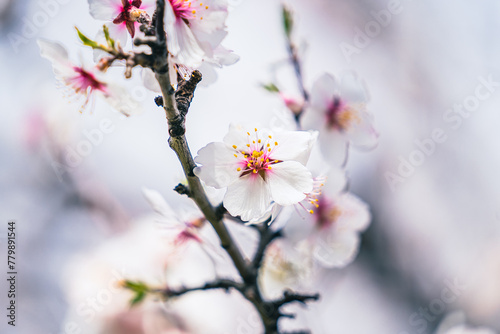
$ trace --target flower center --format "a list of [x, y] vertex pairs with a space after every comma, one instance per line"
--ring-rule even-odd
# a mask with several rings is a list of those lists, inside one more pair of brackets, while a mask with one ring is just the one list
[[341, 131], [345, 131], [349, 129], [354, 122], [359, 122], [360, 119], [356, 110], [343, 102], [339, 97], [334, 97], [334, 99], [329, 106], [326, 113], [326, 117], [329, 128], [336, 129]]
[[323, 196], [318, 199], [316, 209], [314, 213], [316, 220], [316, 224], [318, 229], [327, 228], [334, 224], [341, 215], [342, 211], [332, 202]]
[[91, 73], [87, 71], [80, 67], [74, 67], [73, 69], [76, 73], [76, 75], [68, 80], [67, 84], [77, 93], [90, 94], [93, 90], [98, 90], [106, 93], [106, 84], [100, 81]]
[[235, 145], [232, 146], [235, 151], [234, 156], [239, 159], [237, 171], [241, 172], [240, 177], [248, 175], [259, 175], [265, 180], [266, 178], [266, 174], [272, 170], [272, 165], [273, 165], [282, 161], [272, 158], [272, 154], [274, 150], [278, 145], [278, 141], [273, 141], [271, 134], [264, 140], [259, 137], [258, 130], [256, 127], [255, 130], [254, 136], [249, 132], [247, 132], [248, 140], [248, 144], [246, 144], [246, 149], [241, 150]]
[[204, 11], [208, 10], [209, 6], [204, 5], [203, 2], [192, 0], [169, 0], [173, 9], [174, 13], [177, 18], [182, 19], [187, 23], [190, 23], [187, 21], [197, 18], [197, 16], [202, 20]]
[[133, 39], [135, 33], [135, 23], [140, 16], [144, 11], [139, 9], [142, 4], [142, 0], [122, 0], [122, 5], [120, 8], [120, 12], [118, 15], [113, 21], [114, 24], [125, 24], [127, 29]]

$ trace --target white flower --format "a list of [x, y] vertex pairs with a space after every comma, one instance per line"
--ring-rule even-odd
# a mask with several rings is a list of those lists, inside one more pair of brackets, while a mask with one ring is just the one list
[[194, 241], [202, 244], [203, 240], [199, 232], [201, 227], [205, 224], [205, 219], [200, 213], [197, 215], [190, 215], [190, 217], [182, 218], [177, 215], [164, 199], [159, 192], [149, 189], [143, 189], [143, 193], [146, 198], [154, 210], [162, 216], [161, 222], [163, 227], [168, 230], [169, 234], [173, 236], [173, 242], [174, 246], [178, 246], [190, 241]]
[[100, 20], [111, 22], [108, 26], [112, 38], [119, 40], [122, 45], [125, 45], [127, 40], [127, 32], [133, 39], [138, 24], [136, 20], [138, 19], [141, 13], [145, 12], [145, 9], [151, 7], [153, 0], [88, 0], [90, 13], [93, 18]]
[[294, 240], [298, 243], [307, 242], [313, 258], [321, 265], [328, 268], [337, 267], [343, 267], [352, 262], [357, 254], [360, 240], [359, 234], [367, 228], [370, 222], [371, 218], [367, 205], [357, 197], [349, 193], [338, 193], [338, 186], [339, 182], [335, 182], [335, 189], [323, 188], [324, 184], [317, 181], [313, 190], [301, 204], [309, 213], [302, 216], [296, 214], [291, 216], [285, 228], [285, 234], [289, 239]]
[[128, 116], [133, 112], [139, 111], [139, 106], [137, 102], [133, 101], [124, 89], [101, 79], [101, 74], [96, 68], [87, 68], [73, 64], [69, 59], [66, 49], [58, 43], [41, 40], [37, 40], [41, 51], [41, 56], [51, 61], [57, 80], [65, 87], [69, 90], [69, 93], [75, 96], [77, 101], [83, 100], [80, 113], [87, 107], [89, 103], [94, 104], [93, 96], [98, 95], [105, 99], [113, 108]]
[[232, 125], [223, 142], [211, 143], [199, 151], [195, 161], [203, 166], [195, 168], [194, 173], [209, 186], [220, 188], [228, 187], [223, 202], [225, 207], [232, 216], [239, 216], [246, 221], [260, 217], [265, 214], [272, 201], [283, 206], [291, 205], [299, 202], [305, 198], [307, 193], [312, 191], [312, 176], [305, 166], [309, 157], [312, 146], [316, 139], [316, 133], [300, 131], [286, 131], [274, 133], [267, 129], [259, 130], [255, 128], [248, 131], [241, 127]]
[[377, 145], [378, 134], [372, 126], [372, 116], [366, 111], [366, 104], [368, 97], [363, 83], [354, 73], [347, 73], [338, 81], [329, 74], [325, 74], [316, 81], [311, 92], [310, 106], [303, 115], [302, 123], [304, 129], [311, 129], [320, 130], [319, 139], [321, 149], [326, 158], [335, 165], [342, 165], [346, 160], [348, 143], [352, 143], [355, 146], [370, 149]]
[[204, 61], [217, 66], [228, 65], [237, 61], [237, 57], [220, 44], [227, 34], [225, 21], [228, 13], [228, 4], [226, 0], [209, 0], [205, 1], [193, 0], [168, 0], [165, 12], [165, 29], [167, 36], [167, 44], [169, 53], [172, 55], [176, 64], [180, 64], [192, 69], [200, 67]]

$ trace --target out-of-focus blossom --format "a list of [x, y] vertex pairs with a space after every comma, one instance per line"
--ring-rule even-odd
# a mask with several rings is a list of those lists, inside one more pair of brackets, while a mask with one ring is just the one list
[[[328, 187], [328, 180], [316, 180], [315, 185], [315, 190], [308, 194], [306, 198], [301, 204], [308, 212], [302, 215], [291, 215], [285, 229], [285, 233], [291, 240], [295, 240], [298, 244], [306, 243], [311, 252], [311, 256], [321, 265], [328, 268], [345, 266], [353, 261], [358, 251], [360, 240], [359, 234], [367, 228], [371, 219], [368, 207], [364, 202], [352, 194], [339, 192], [336, 185], [333, 189]], [[342, 183], [335, 181], [332, 183], [337, 185]]]
[[202, 167], [196, 167], [194, 171], [207, 185], [217, 188], [227, 188], [223, 202], [228, 212], [234, 216], [240, 216], [245, 221], [261, 217], [268, 209], [272, 201], [280, 205], [286, 206], [298, 203], [305, 198], [307, 193], [312, 191], [312, 175], [305, 166], [307, 162], [312, 147], [316, 139], [316, 133], [301, 131], [285, 131], [273, 133], [271, 130], [255, 128], [248, 130], [240, 126], [232, 125], [223, 142], [211, 143], [200, 150], [195, 160]]
[[190, 69], [198, 69], [204, 62], [217, 66], [230, 65], [237, 61], [238, 57], [221, 45], [222, 40], [226, 37], [227, 33], [226, 28], [226, 20], [228, 12], [228, 4], [226, 0], [210, 0], [206, 1], [190, 0], [169, 0], [166, 5], [165, 18], [165, 29], [167, 36], [167, 43], [169, 52], [172, 56], [173, 63], [185, 66]]
[[265, 296], [270, 299], [279, 297], [285, 289], [296, 289], [300, 287], [304, 287], [306, 283], [310, 281], [311, 276], [313, 273], [313, 263], [308, 255], [308, 250], [304, 248], [305, 244], [298, 246], [286, 239], [278, 239], [267, 247], [264, 260], [260, 269], [259, 280], [260, 286]]
[[204, 225], [205, 219], [200, 212], [198, 215], [189, 215], [190, 217], [181, 218], [172, 209], [161, 195], [160, 193], [154, 190], [147, 189], [143, 189], [143, 192], [146, 198], [154, 210], [161, 215], [161, 223], [163, 228], [167, 229], [170, 235], [174, 236], [173, 242], [176, 247], [191, 241], [202, 243], [202, 238], [199, 232], [200, 228]]
[[362, 81], [353, 73], [347, 73], [341, 77], [340, 81], [329, 74], [322, 75], [315, 83], [311, 92], [310, 104], [303, 116], [302, 123], [304, 129], [314, 129], [320, 131], [319, 137], [320, 147], [326, 159], [335, 165], [342, 165], [346, 160], [348, 143], [352, 143], [355, 146], [368, 149], [376, 146], [378, 134], [372, 125], [372, 116], [366, 109], [366, 104], [368, 99], [367, 92]]
[[77, 101], [83, 100], [80, 112], [83, 112], [89, 104], [93, 104], [95, 95], [101, 96], [106, 102], [126, 116], [129, 116], [133, 110], [135, 112], [139, 110], [139, 106], [137, 102], [133, 101], [125, 90], [121, 87], [105, 81], [101, 77], [101, 73], [94, 68], [90, 68], [73, 64], [69, 59], [67, 50], [61, 45], [57, 43], [43, 40], [37, 40], [41, 51], [41, 56], [51, 61], [56, 78], [70, 93], [75, 96]]
[[283, 102], [290, 111], [295, 115], [297, 115], [303, 110], [304, 106], [304, 99], [302, 98], [290, 96], [284, 93], [280, 92], [280, 96]]
[[138, 24], [137, 21], [141, 14], [147, 12], [144, 10], [150, 8], [153, 2], [152, 0], [88, 0], [90, 13], [93, 18], [100, 20], [111, 22], [108, 26], [110, 32], [110, 36], [114, 39], [119, 40], [123, 47], [127, 40], [127, 32], [133, 39]]

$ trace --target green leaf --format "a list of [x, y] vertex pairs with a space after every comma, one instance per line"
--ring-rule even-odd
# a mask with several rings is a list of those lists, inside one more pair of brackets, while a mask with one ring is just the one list
[[293, 18], [293, 14], [291, 10], [289, 9], [284, 5], [282, 7], [282, 14], [284, 29], [286, 34], [288, 38], [290, 38], [293, 28], [294, 23]]
[[137, 292], [135, 296], [130, 302], [130, 304], [132, 307], [137, 305], [138, 304], [145, 298], [146, 294], [145, 292]]
[[109, 28], [105, 25], [103, 25], [103, 31], [107, 42], [109, 47], [113, 49], [115, 49], [115, 41], [110, 37], [109, 32]]
[[266, 90], [273, 93], [279, 93], [280, 91], [278, 87], [273, 83], [269, 83], [267, 84], [262, 84], [262, 87]]
[[89, 46], [95, 49], [102, 49], [102, 47], [96, 42], [92, 40], [87, 37], [76, 27], [74, 28], [76, 29], [80, 39], [83, 43], [84, 45]]

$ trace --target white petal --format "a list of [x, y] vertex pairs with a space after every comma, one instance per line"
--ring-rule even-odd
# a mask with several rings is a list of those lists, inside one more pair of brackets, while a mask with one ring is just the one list
[[241, 216], [241, 219], [245, 221], [261, 217], [265, 214], [271, 202], [271, 198], [269, 190], [265, 181], [257, 174], [252, 174], [239, 178], [232, 184], [228, 188], [223, 201], [224, 206], [232, 216]]
[[321, 151], [323, 154], [326, 161], [335, 166], [339, 167], [344, 165], [346, 161], [347, 157], [347, 138], [343, 134], [336, 130], [325, 129], [319, 133], [319, 143]]
[[132, 98], [129, 93], [126, 89], [120, 86], [113, 84], [107, 83], [107, 94], [102, 94], [107, 103], [116, 110], [127, 116], [140, 114], [142, 111], [142, 105]]
[[283, 162], [272, 165], [272, 169], [266, 172], [267, 182], [268, 183], [272, 198], [275, 202], [283, 206], [295, 204], [301, 201], [305, 198], [305, 193], [308, 193], [312, 191], [313, 187], [312, 175], [303, 165], [295, 161], [285, 161]]
[[157, 93], [161, 93], [161, 89], [159, 84], [156, 78], [154, 73], [151, 69], [147, 68], [143, 68], [141, 74], [144, 86], [149, 90], [150, 90]]
[[207, 62], [203, 62], [201, 66], [197, 69], [202, 73], [202, 80], [199, 85], [206, 87], [212, 84], [216, 81], [218, 76], [213, 65], [211, 63]]
[[[250, 143], [250, 138], [247, 133], [253, 134], [255, 132], [255, 128], [259, 128], [257, 127], [243, 126], [239, 124], [230, 123], [229, 130], [225, 136], [223, 140], [228, 146], [236, 145], [238, 149], [246, 149], [246, 145]], [[260, 137], [265, 138], [268, 133], [266, 129], [261, 129], [258, 133]]]
[[364, 82], [356, 73], [352, 72], [346, 72], [341, 76], [340, 85], [340, 95], [342, 99], [348, 102], [359, 102], [363, 103], [367, 102], [368, 98], [368, 92], [366, 86]]
[[226, 187], [238, 179], [241, 173], [237, 171], [240, 160], [234, 156], [234, 151], [226, 146], [224, 143], [211, 143], [198, 151], [198, 155], [195, 159], [195, 163], [203, 165], [200, 167], [196, 167], [193, 172], [208, 185], [217, 188]]
[[347, 184], [347, 178], [344, 170], [338, 167], [332, 167], [328, 173], [327, 178], [325, 184], [323, 188], [323, 192], [327, 194], [337, 195], [343, 190], [344, 190]]
[[91, 15], [94, 19], [101, 20], [109, 21], [114, 19], [119, 13], [122, 5], [120, 0], [88, 0], [89, 6], [89, 10]]
[[74, 74], [73, 66], [69, 60], [67, 51], [62, 45], [58, 43], [40, 39], [38, 39], [37, 42], [40, 48], [40, 52], [41, 56], [49, 60], [52, 64], [54, 72], [57, 76], [61, 77], [65, 77], [70, 76]]
[[142, 189], [143, 194], [150, 205], [156, 212], [160, 214], [164, 217], [170, 220], [177, 220], [176, 215], [172, 209], [168, 204], [163, 197], [158, 191], [146, 188]]
[[360, 120], [351, 127], [347, 133], [347, 135], [351, 142], [354, 146], [366, 149], [373, 149], [378, 144], [378, 140], [379, 134], [375, 129], [372, 124], [372, 116], [364, 111], [360, 111], [359, 116]]
[[340, 94], [338, 82], [331, 74], [325, 73], [319, 78], [315, 82], [312, 89], [310, 103], [312, 107], [320, 110], [325, 111], [333, 100], [334, 96]]
[[317, 132], [297, 131], [284, 131], [280, 132], [275, 132], [272, 140], [279, 144], [274, 147], [271, 155], [272, 159], [282, 160], [283, 161], [292, 160], [297, 161], [304, 165], [306, 164], [313, 146], [316, 141], [317, 136]]
[[334, 205], [339, 209], [341, 213], [334, 225], [335, 229], [340, 230], [346, 230], [358, 232], [364, 231], [369, 226], [371, 219], [371, 215], [369, 211], [368, 205], [357, 197], [349, 193], [346, 193], [334, 198], [333, 201]]
[[165, 29], [167, 36], [168, 51], [173, 55], [176, 63], [186, 65], [184, 66], [195, 68], [201, 65], [205, 54], [199, 45], [198, 42], [190, 29], [182, 19], [177, 19], [169, 1], [165, 9]]
[[322, 265], [329, 268], [335, 267], [339, 268], [343, 267], [352, 262], [357, 255], [360, 241], [359, 237], [356, 233], [353, 232], [349, 233], [322, 233], [315, 241], [314, 258]]

